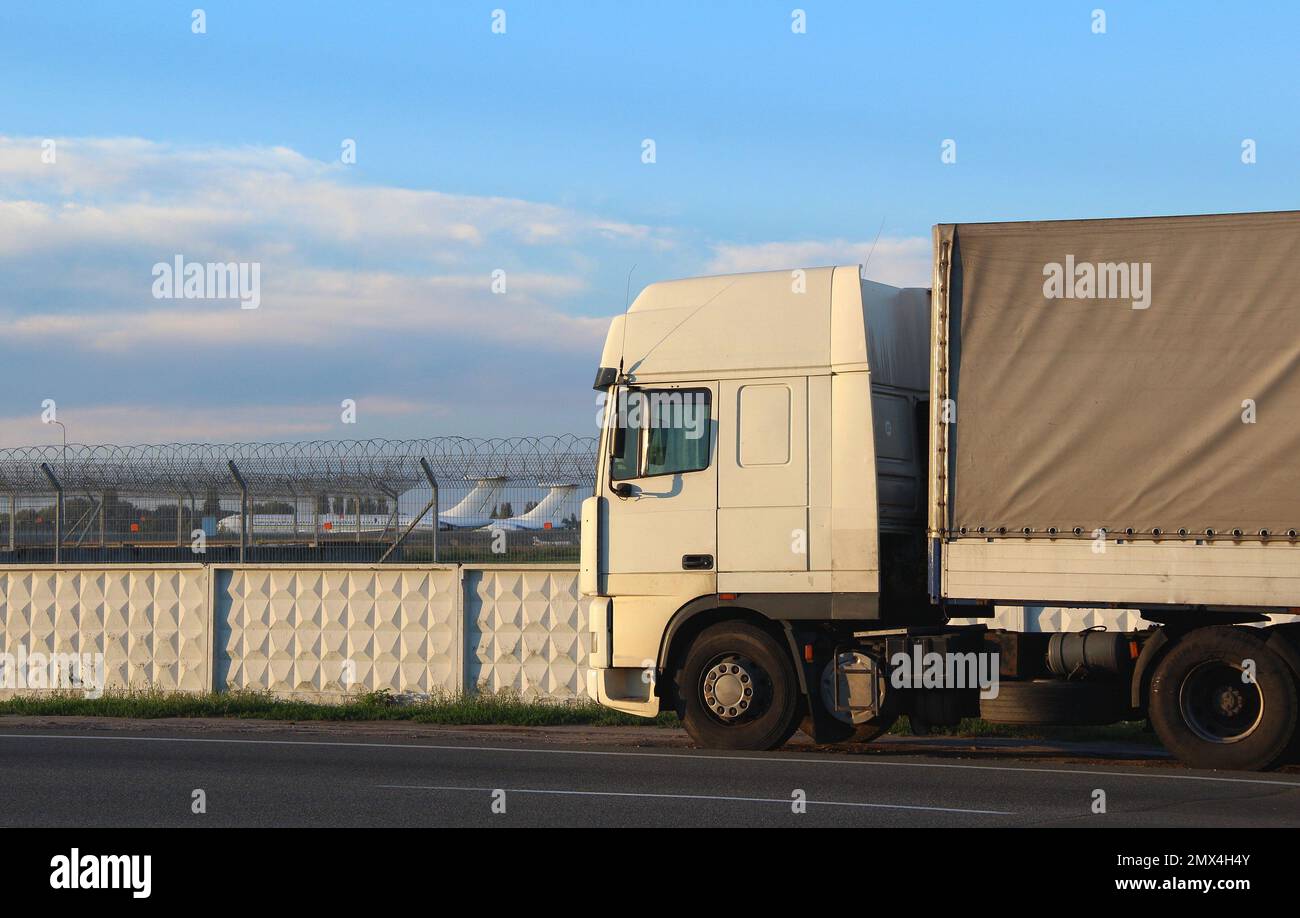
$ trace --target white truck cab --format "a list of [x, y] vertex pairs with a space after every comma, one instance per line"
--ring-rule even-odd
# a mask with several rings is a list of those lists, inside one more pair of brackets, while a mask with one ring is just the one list
[[[901, 289], [862, 280], [857, 265], [698, 278], [650, 285], [610, 327], [595, 386], [606, 393], [606, 423], [598, 462], [597, 493], [583, 505], [582, 590], [594, 598], [588, 692], [607, 706], [651, 717], [661, 709], [655, 680], [665, 671], [675, 636], [727, 616], [726, 609], [757, 609], [770, 621], [800, 620], [872, 623], [881, 619], [880, 556], [908, 544], [923, 558], [929, 333], [927, 289]], [[922, 620], [934, 617], [925, 595], [924, 570], [917, 567], [913, 583], [886, 584]]]

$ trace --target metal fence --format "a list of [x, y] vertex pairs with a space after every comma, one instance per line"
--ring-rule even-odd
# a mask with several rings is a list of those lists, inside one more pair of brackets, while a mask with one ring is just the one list
[[492, 439], [451, 438], [252, 444], [177, 444], [129, 447], [76, 445], [0, 449], [0, 563], [293, 562], [569, 562], [578, 560], [580, 501], [592, 491], [596, 440], [571, 436]]

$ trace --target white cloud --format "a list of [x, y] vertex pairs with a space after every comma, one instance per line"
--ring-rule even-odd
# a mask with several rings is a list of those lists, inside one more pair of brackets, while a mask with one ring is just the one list
[[60, 139], [54, 164], [40, 162], [41, 139], [0, 137], [0, 188], [6, 189], [0, 226], [0, 255], [95, 241], [102, 243], [203, 247], [235, 244], [240, 232], [256, 241], [287, 240], [299, 251], [318, 244], [347, 245], [359, 254], [404, 255], [422, 264], [444, 261], [442, 247], [478, 249], [491, 241], [523, 246], [574, 244], [589, 235], [608, 240], [644, 241], [661, 234], [647, 226], [612, 221], [554, 205], [504, 197], [461, 195], [394, 187], [354, 184], [347, 165], [315, 161], [285, 148], [189, 148], [137, 139]]
[[[59, 140], [56, 164], [41, 163], [41, 139], [0, 137], [0, 265], [26, 282], [0, 291], [0, 315], [11, 338], [46, 340], [87, 350], [122, 351], [162, 346], [204, 348], [251, 340], [266, 344], [308, 344], [379, 331], [403, 335], [434, 333], [470, 338], [485, 344], [587, 352], [598, 347], [608, 321], [573, 313], [574, 301], [588, 293], [594, 247], [671, 245], [666, 231], [519, 199], [353, 184], [347, 166], [316, 161], [283, 147], [190, 148], [129, 138]], [[227, 300], [157, 300], [151, 296], [152, 266], [178, 255], [195, 262], [258, 262], [262, 270], [262, 308], [253, 312]], [[506, 294], [491, 293], [492, 271], [506, 270]]]
[[[413, 436], [427, 429], [428, 421], [446, 417], [451, 412], [447, 406], [383, 394], [356, 395], [357, 425], [342, 424], [340, 400], [300, 404], [266, 404], [176, 408], [162, 405], [130, 404], [91, 405], [71, 407], [60, 404], [59, 419], [67, 425], [70, 442], [132, 445], [136, 443], [278, 441], [321, 438], [336, 439], [368, 436], [367, 421], [373, 419], [396, 419], [410, 423]], [[5, 445], [60, 444], [62, 435], [58, 426], [43, 423], [37, 410], [26, 414], [0, 418]]]
[[71, 343], [87, 350], [116, 352], [175, 343], [208, 347], [246, 343], [304, 346], [337, 342], [343, 334], [385, 333], [407, 336], [437, 333], [475, 338], [491, 344], [551, 350], [590, 352], [600, 347], [609, 319], [569, 315], [547, 304], [554, 298], [579, 293], [584, 287], [576, 278], [538, 274], [508, 275], [508, 296], [491, 293], [489, 276], [416, 276], [289, 267], [280, 276], [274, 263], [263, 265], [261, 307], [245, 311], [236, 300], [157, 300], [141, 295], [138, 308], [107, 311], [11, 314], [6, 319], [6, 336], [13, 341]]
[[865, 276], [869, 279], [897, 286], [923, 287], [929, 285], [931, 278], [931, 241], [922, 237], [882, 238], [873, 245], [872, 241], [858, 242], [842, 239], [760, 243], [756, 244], [719, 244], [714, 246], [714, 256], [708, 267], [709, 273], [729, 273], [849, 264], [866, 264]]

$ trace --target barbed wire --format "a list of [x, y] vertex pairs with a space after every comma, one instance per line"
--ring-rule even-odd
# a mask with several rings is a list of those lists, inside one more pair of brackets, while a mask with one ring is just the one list
[[480, 478], [498, 478], [542, 484], [568, 483], [584, 484], [594, 479], [596, 438], [572, 435], [538, 437], [323, 440], [296, 442], [211, 444], [183, 443], [126, 446], [77, 444], [0, 448], [0, 492], [51, 492], [53, 488], [41, 465], [49, 467], [65, 490], [130, 493], [195, 494], [232, 491], [235, 487], [229, 463], [233, 461], [252, 492], [303, 495], [339, 489], [396, 493], [429, 485], [420, 463], [425, 459], [441, 486]]

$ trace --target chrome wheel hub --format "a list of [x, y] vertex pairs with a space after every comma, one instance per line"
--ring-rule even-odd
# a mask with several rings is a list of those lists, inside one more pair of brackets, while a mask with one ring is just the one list
[[703, 698], [710, 712], [720, 719], [727, 722], [738, 720], [748, 712], [753, 702], [755, 685], [750, 663], [742, 658], [717, 662], [705, 672], [703, 684]]

